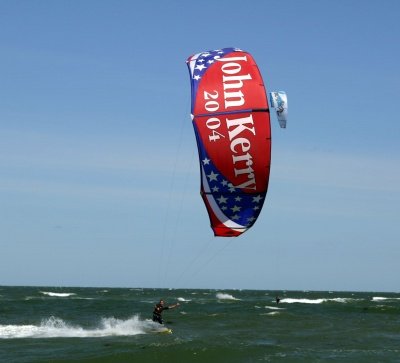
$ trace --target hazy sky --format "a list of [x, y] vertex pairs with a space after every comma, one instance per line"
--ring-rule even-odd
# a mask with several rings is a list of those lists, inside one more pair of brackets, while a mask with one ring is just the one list
[[[224, 1], [58, 1], [0, 0], [0, 285], [110, 286], [151, 287], [400, 291], [400, 120], [398, 109], [400, 90], [400, 1], [309, 1]], [[287, 130], [280, 129], [274, 116], [272, 120], [272, 164], [269, 190], [263, 211], [253, 228], [238, 238], [214, 238], [200, 194], [200, 182], [196, 144], [190, 118], [190, 83], [185, 61], [193, 53], [231, 46], [249, 51], [257, 62], [268, 90], [284, 90], [288, 93], [289, 117]]]

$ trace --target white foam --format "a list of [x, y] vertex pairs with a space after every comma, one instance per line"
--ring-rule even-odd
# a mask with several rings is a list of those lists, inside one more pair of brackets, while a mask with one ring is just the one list
[[76, 325], [70, 324], [57, 317], [51, 317], [42, 321], [39, 325], [0, 325], [0, 339], [27, 338], [57, 338], [61, 337], [68, 338], [77, 337], [81, 338], [94, 337], [117, 336], [129, 336], [161, 331], [166, 328], [149, 320], [142, 320], [136, 315], [126, 320], [117, 319], [113, 317], [101, 319], [97, 327], [93, 328], [86, 328]]
[[229, 294], [221, 293], [217, 293], [216, 295], [217, 299], [222, 300], [240, 300], [236, 298]]
[[373, 297], [372, 300], [374, 301], [378, 301], [387, 300], [387, 298], [385, 297]]
[[363, 300], [363, 299], [347, 298], [334, 298], [330, 299], [326, 299], [329, 301], [332, 301], [341, 303], [345, 303], [350, 302]]
[[74, 293], [58, 293], [52, 292], [40, 291], [40, 293], [41, 293], [48, 296], [55, 297], [67, 297], [77, 295]]
[[377, 301], [392, 300], [400, 300], [400, 298], [390, 297], [374, 297], [373, 296], [372, 301]]
[[304, 299], [306, 298], [301, 299], [289, 298], [285, 298], [280, 300], [280, 303], [290, 303], [288, 304], [295, 303], [314, 304], [319, 304], [327, 300], [328, 299]]
[[177, 300], [183, 302], [190, 302], [191, 300], [190, 299], [186, 299], [182, 297], [178, 297]]
[[346, 303], [348, 302], [357, 300], [358, 299], [348, 298], [342, 298], [338, 297], [340, 298], [331, 298], [307, 299], [305, 298], [301, 299], [289, 298], [285, 298], [280, 300], [281, 303], [294, 303], [313, 304], [320, 304], [322, 303], [332, 301], [330, 302]]
[[276, 307], [274, 306], [265, 306], [266, 309], [275, 310], [285, 310], [285, 308]]

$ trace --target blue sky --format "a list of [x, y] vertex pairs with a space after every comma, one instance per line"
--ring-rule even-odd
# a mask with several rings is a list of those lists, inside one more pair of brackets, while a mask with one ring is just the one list
[[[232, 0], [192, 2], [176, 1], [0, 1], [0, 285], [102, 286], [273, 289], [400, 291], [398, 280], [400, 273], [400, 132], [397, 97], [400, 93], [399, 47], [400, 29], [400, 3], [396, 1], [240, 1]], [[272, 118], [272, 169], [266, 204], [254, 227], [239, 238], [214, 238], [199, 192], [199, 173], [195, 139], [190, 119], [190, 83], [185, 61], [189, 55], [202, 51], [233, 46], [249, 51], [257, 62], [268, 90], [284, 90], [288, 93], [289, 113], [288, 129], [280, 130], [276, 118]]]

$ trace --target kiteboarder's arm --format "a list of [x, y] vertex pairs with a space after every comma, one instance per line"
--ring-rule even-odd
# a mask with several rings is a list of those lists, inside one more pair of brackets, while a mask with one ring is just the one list
[[168, 309], [172, 309], [177, 307], [181, 304], [177, 303], [176, 304], [170, 305], [169, 304]]

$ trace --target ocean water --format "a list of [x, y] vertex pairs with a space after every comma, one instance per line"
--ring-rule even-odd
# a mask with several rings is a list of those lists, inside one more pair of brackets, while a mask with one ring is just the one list
[[[188, 362], [328, 362], [400, 362], [400, 294], [387, 293], [279, 291], [280, 303], [276, 304], [274, 291], [235, 290], [149, 289], [133, 288], [16, 287], [0, 286], [0, 362], [163, 362], [171, 363]], [[167, 327], [173, 330], [172, 334], [159, 333], [164, 327], [150, 321], [154, 304], [162, 297], [169, 305], [179, 301], [181, 307], [163, 312]]]

